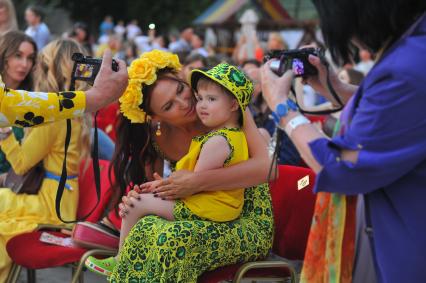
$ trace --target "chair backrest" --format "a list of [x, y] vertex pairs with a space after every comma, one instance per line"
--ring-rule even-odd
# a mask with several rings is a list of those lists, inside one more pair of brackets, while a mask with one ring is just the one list
[[303, 260], [312, 219], [316, 197], [312, 190], [315, 182], [315, 173], [309, 168], [291, 166], [283, 165], [279, 165], [279, 176], [277, 180], [270, 182], [270, 188], [273, 208], [275, 228], [273, 248], [273, 252], [282, 257], [295, 260]]
[[[80, 166], [79, 185], [79, 202], [77, 214], [78, 219], [80, 219], [86, 215], [95, 207], [97, 200], [95, 181], [94, 177], [93, 164], [92, 160], [87, 161], [89, 164], [86, 170], [84, 170], [85, 166], [85, 161], [82, 162]], [[102, 216], [109, 202], [112, 192], [111, 185], [108, 176], [109, 161], [105, 160], [99, 160], [100, 172], [100, 180], [101, 196], [99, 204], [90, 216], [85, 220], [91, 222], [95, 222], [99, 220]]]

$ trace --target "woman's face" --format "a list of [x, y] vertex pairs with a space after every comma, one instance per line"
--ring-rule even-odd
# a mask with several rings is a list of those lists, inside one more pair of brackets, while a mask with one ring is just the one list
[[25, 12], [25, 19], [28, 24], [28, 25], [32, 26], [38, 24], [40, 19], [32, 10], [28, 9]]
[[6, 59], [6, 63], [4, 73], [4, 79], [6, 84], [10, 87], [17, 87], [28, 75], [32, 69], [34, 65], [36, 55], [34, 48], [32, 44], [28, 42], [22, 42], [19, 46], [18, 50], [13, 54]]
[[150, 107], [153, 114], [152, 117], [173, 125], [183, 125], [194, 122], [197, 118], [196, 111], [196, 101], [191, 89], [188, 84], [178, 80], [170, 75], [168, 78], [164, 78], [158, 81], [151, 94], [150, 103]]
[[77, 28], [75, 31], [76, 35], [76, 38], [79, 43], [80, 41], [80, 43], [85, 41], [87, 35], [85, 30], [81, 28]]

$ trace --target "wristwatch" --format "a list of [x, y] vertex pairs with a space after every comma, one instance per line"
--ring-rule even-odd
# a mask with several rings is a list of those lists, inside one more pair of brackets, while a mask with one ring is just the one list
[[287, 99], [285, 101], [277, 105], [275, 109], [271, 114], [274, 121], [277, 125], [280, 123], [281, 118], [287, 116], [289, 111], [298, 111], [298, 109], [297, 105], [293, 100]]

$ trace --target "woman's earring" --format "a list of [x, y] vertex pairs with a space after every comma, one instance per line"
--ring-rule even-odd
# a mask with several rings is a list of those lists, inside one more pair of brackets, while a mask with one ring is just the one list
[[157, 122], [157, 128], [156, 133], [155, 131], [156, 136], [161, 136], [162, 132], [161, 134], [161, 123], [159, 122]]

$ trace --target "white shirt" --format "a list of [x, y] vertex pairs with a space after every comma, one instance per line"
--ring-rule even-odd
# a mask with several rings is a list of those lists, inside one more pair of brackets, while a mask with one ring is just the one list
[[140, 28], [136, 25], [132, 24], [128, 24], [126, 30], [127, 28], [127, 40], [131, 40], [135, 38], [136, 36], [141, 34], [142, 32]]

